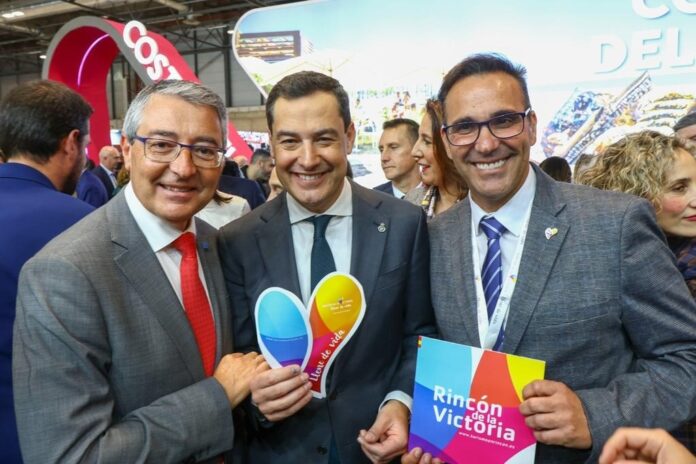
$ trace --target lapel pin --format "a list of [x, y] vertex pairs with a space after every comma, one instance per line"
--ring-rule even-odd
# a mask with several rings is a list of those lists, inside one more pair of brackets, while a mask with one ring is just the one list
[[385, 223], [380, 223], [377, 228], [377, 230], [381, 233], [382, 233], [386, 232], [387, 228]]
[[558, 233], [558, 229], [554, 227], [555, 228], [547, 228], [545, 231], [545, 236], [547, 240], [551, 239], [552, 237]]

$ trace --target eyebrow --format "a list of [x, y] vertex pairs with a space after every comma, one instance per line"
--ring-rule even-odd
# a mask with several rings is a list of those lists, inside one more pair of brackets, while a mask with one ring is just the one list
[[[321, 129], [311, 134], [311, 138], [316, 138], [321, 136], [326, 135], [338, 136], [338, 131], [334, 129], [330, 128]], [[285, 130], [281, 130], [276, 133], [276, 137], [280, 138], [281, 137], [291, 137], [302, 138], [301, 133], [290, 131]]]
[[[164, 130], [156, 130], [158, 129], [148, 132], [149, 137], [157, 136], [170, 138], [174, 140], [178, 140], [178, 135], [176, 132]], [[204, 142], [205, 143], [209, 143], [214, 145], [219, 146], [218, 140], [213, 137], [207, 136], [199, 136], [194, 138], [193, 144]]]
[[[522, 113], [526, 110], [519, 111], [514, 109], [501, 109], [491, 114], [486, 120], [490, 120], [490, 119], [505, 115], [518, 113]], [[452, 125], [462, 123], [481, 122], [469, 117], [462, 117], [464, 118], [459, 118], [455, 120], [451, 123]]]

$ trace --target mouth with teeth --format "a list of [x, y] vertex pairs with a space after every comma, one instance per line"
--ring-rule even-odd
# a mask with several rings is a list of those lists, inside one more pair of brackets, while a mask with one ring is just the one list
[[487, 171], [501, 168], [511, 157], [507, 157], [496, 161], [490, 162], [473, 162], [472, 164], [478, 169]]

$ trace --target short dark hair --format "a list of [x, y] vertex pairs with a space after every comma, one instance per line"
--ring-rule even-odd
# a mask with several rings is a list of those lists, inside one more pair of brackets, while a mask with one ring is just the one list
[[415, 144], [418, 138], [419, 128], [419, 124], [412, 119], [404, 118], [396, 118], [384, 122], [382, 129], [385, 130], [395, 128], [401, 126], [406, 126], [408, 136], [412, 144]]
[[503, 55], [495, 53], [489, 54], [478, 54], [472, 55], [466, 58], [453, 67], [445, 76], [438, 93], [438, 99], [442, 105], [443, 113], [445, 109], [444, 105], [446, 97], [453, 86], [459, 81], [465, 78], [477, 75], [501, 72], [509, 75], [517, 80], [519, 84], [523, 94], [525, 105], [528, 109], [531, 105], [526, 80], [526, 67], [512, 62]]
[[290, 99], [290, 100], [308, 96], [316, 92], [327, 92], [332, 94], [336, 99], [339, 107], [339, 111], [344, 123], [344, 129], [347, 129], [351, 122], [349, 102], [349, 98], [345, 90], [342, 86], [336, 79], [314, 71], [303, 71], [286, 76], [282, 79], [271, 89], [266, 102], [266, 117], [269, 131], [272, 132], [274, 105], [279, 98]]
[[696, 124], [696, 111], [692, 111], [681, 118], [676, 122], [673, 128], [674, 132]]
[[568, 162], [564, 158], [556, 156], [552, 156], [543, 160], [540, 164], [541, 170], [557, 181], [566, 182], [570, 183], [572, 176], [571, 170]]
[[25, 155], [37, 163], [44, 164], [58, 151], [61, 141], [74, 130], [80, 131], [78, 139], [80, 143], [88, 133], [88, 121], [93, 111], [90, 105], [77, 93], [61, 83], [45, 80], [40, 80], [19, 85], [10, 91], [0, 105], [0, 148], [7, 160], [19, 155]]
[[255, 150], [254, 151], [251, 158], [251, 162], [252, 164], [258, 161], [268, 158], [272, 157], [270, 153], [267, 149], [259, 148]]

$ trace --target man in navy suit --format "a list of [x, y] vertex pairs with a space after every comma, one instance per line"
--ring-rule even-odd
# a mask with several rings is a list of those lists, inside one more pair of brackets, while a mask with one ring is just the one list
[[418, 138], [419, 125], [414, 120], [402, 118], [386, 121], [383, 125], [383, 132], [378, 147], [380, 152], [382, 169], [389, 182], [373, 188], [402, 199], [406, 193], [417, 186], [421, 181], [419, 170], [415, 159], [411, 154], [412, 148]]
[[428, 242], [424, 211], [413, 205], [357, 185], [346, 178], [348, 159], [356, 137], [346, 92], [335, 79], [315, 72], [302, 72], [288, 76], [277, 83], [267, 98], [266, 111], [277, 174], [287, 191], [227, 226], [221, 232], [221, 257], [232, 308], [235, 347], [242, 351], [257, 349], [254, 310], [258, 297], [266, 288], [277, 286], [287, 289], [307, 303], [317, 281], [332, 269], [353, 275], [364, 287], [366, 306], [365, 319], [329, 370], [327, 398], [312, 398], [307, 376], [295, 365], [260, 373], [251, 381], [253, 428], [248, 435], [248, 463], [285, 462], [289, 463], [346, 464], [388, 462], [406, 450], [418, 335], [434, 335], [428, 278]]
[[92, 171], [101, 181], [105, 187], [109, 198], [111, 198], [117, 185], [116, 176], [123, 163], [123, 156], [117, 148], [111, 145], [102, 147], [99, 153], [100, 165], [94, 168]]
[[21, 266], [51, 239], [92, 211], [92, 206], [71, 196], [74, 191], [84, 165], [85, 147], [89, 141], [88, 122], [92, 110], [82, 97], [61, 84], [48, 81], [37, 81], [17, 87], [10, 92], [0, 106], [0, 148], [7, 162], [0, 165], [0, 235], [0, 241], [3, 245], [0, 251], [0, 435], [4, 444], [0, 447], [0, 463], [21, 463], [14, 413], [11, 374], [11, 349], [18, 276]]

